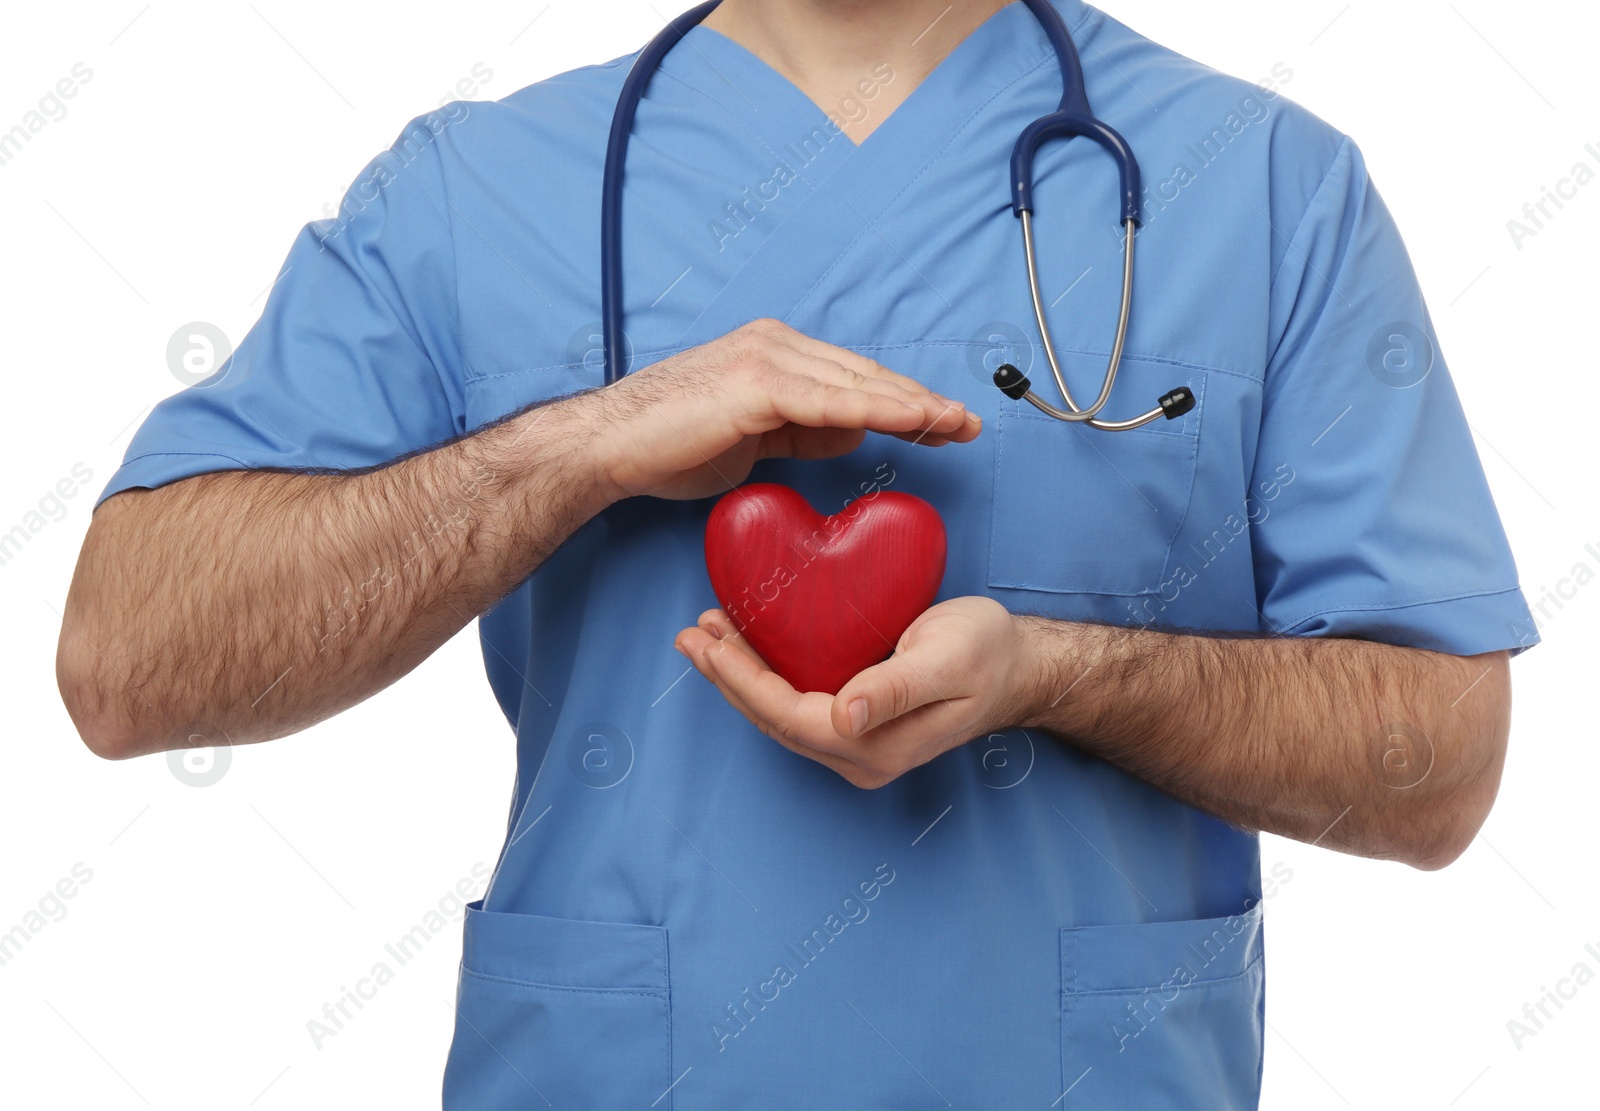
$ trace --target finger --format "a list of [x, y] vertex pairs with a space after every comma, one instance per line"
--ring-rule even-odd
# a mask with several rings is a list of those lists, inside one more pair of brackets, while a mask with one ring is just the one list
[[729, 644], [707, 632], [704, 628], [696, 627], [680, 631], [673, 646], [687, 658], [697, 671], [720, 690], [727, 700], [759, 726], [749, 710], [721, 681], [711, 661], [713, 655], [729, 649]]
[[868, 381], [879, 381], [893, 384], [913, 395], [927, 395], [939, 401], [941, 409], [947, 408], [962, 413], [963, 433], [959, 438], [963, 441], [971, 439], [981, 427], [981, 417], [966, 409], [962, 401], [939, 394], [915, 379], [892, 370], [872, 359], [845, 348], [819, 340], [792, 329], [775, 334], [775, 338], [803, 353], [836, 364]]
[[887, 393], [914, 404], [932, 400], [940, 408], [950, 405], [960, 407], [960, 403], [944, 397], [912, 379], [898, 374], [864, 372], [878, 365], [852, 356], [849, 363], [835, 356], [850, 356], [849, 352], [824, 345], [821, 351], [784, 346], [776, 354], [775, 360], [779, 366], [801, 372], [809, 372], [824, 380], [841, 385]]
[[840, 749], [843, 741], [831, 724], [829, 714], [832, 697], [823, 693], [798, 691], [786, 680], [744, 651], [713, 648], [705, 649], [702, 656], [714, 673], [713, 680], [755, 716], [773, 727], [789, 740], [836, 755], [848, 755]]
[[952, 659], [931, 649], [914, 647], [898, 651], [887, 660], [863, 670], [841, 688], [830, 706], [830, 723], [842, 737], [856, 738], [925, 706], [961, 697], [967, 693]]
[[931, 702], [869, 729], [859, 737], [846, 741], [845, 758], [870, 771], [903, 771], [923, 763], [952, 747], [951, 740], [967, 741], [982, 731], [975, 721], [971, 697]]
[[848, 348], [838, 346], [810, 336], [791, 328], [787, 334], [780, 334], [780, 340], [807, 354], [838, 363], [864, 376], [893, 383], [913, 392], [934, 393], [926, 386], [914, 378], [895, 371]]
[[849, 389], [886, 394], [922, 410], [929, 418], [929, 428], [945, 432], [957, 432], [968, 424], [968, 414], [963, 404], [937, 394], [902, 376], [893, 376], [909, 385], [861, 371], [837, 360], [791, 350], [787, 355], [780, 355], [775, 361], [779, 369], [813, 377], [819, 381]]
[[[730, 702], [735, 704], [769, 736], [797, 752], [825, 763], [839, 771], [838, 761], [859, 765], [861, 752], [825, 752], [791, 736], [789, 731], [776, 727], [766, 728], [758, 721], [759, 715], [749, 708], [738, 690], [722, 677], [714, 663], [709, 676]], [[740, 648], [761, 668], [770, 672], [770, 667], [735, 625], [727, 613], [719, 608], [705, 611], [697, 620], [697, 630], [730, 645]], [[876, 747], [877, 736], [873, 738]]]
[[[864, 442], [866, 430], [850, 429], [817, 429], [787, 424], [763, 436], [759, 450], [759, 458], [788, 458], [810, 460], [838, 458], [855, 450]], [[929, 447], [942, 447], [954, 442], [950, 437], [924, 430], [884, 433], [909, 443]]]
[[857, 428], [890, 433], [926, 431], [956, 438], [972, 439], [977, 431], [960, 411], [939, 407], [931, 395], [918, 404], [911, 404], [881, 391], [834, 384], [825, 373], [813, 374], [789, 373], [778, 376], [764, 395], [771, 412], [781, 420], [810, 427]]
[[[726, 701], [742, 714], [760, 732], [796, 754], [819, 763], [852, 782], [860, 777], [861, 769], [850, 759], [816, 749], [791, 736], [785, 726], [762, 717], [741, 698], [739, 692], [721, 677], [713, 662], [718, 653], [726, 650], [726, 642], [717, 640], [700, 627], [681, 632], [675, 646], [688, 657], [697, 670], [718, 689]], [[746, 654], [759, 661], [752, 650]]]
[[[786, 424], [762, 436], [758, 450], [759, 458], [790, 458], [802, 460], [815, 460], [835, 458], [848, 454], [861, 446], [866, 436], [865, 429], [807, 428], [793, 424]], [[913, 433], [901, 433], [909, 437]]]
[[[924, 431], [888, 433], [885, 434], [915, 445], [929, 447], [942, 447], [956, 441], [950, 437]], [[964, 443], [971, 437], [962, 437]]]
[[[709, 663], [702, 658], [713, 648], [720, 650], [730, 646], [745, 654], [756, 667], [771, 672], [770, 666], [734, 623], [727, 612], [719, 608], [713, 608], [702, 613], [697, 619], [697, 627], [680, 634], [680, 650], [686, 649], [697, 666], [703, 663], [702, 673], [724, 690], [725, 695], [731, 694]], [[702, 635], [710, 640], [700, 639]]]
[[892, 372], [873, 361], [838, 347], [814, 340], [782, 325], [778, 325], [761, 334], [765, 342], [761, 350], [777, 370], [812, 378], [829, 385], [875, 393], [883, 393], [923, 410], [928, 422], [925, 427], [966, 441], [976, 436], [982, 420], [966, 411], [962, 403], [941, 396], [909, 377]]
[[704, 610], [696, 619], [696, 625], [718, 636], [739, 632], [737, 628], [733, 623], [729, 614], [720, 607]]
[[760, 666], [764, 668], [770, 667], [759, 653], [733, 621], [728, 613], [720, 608], [713, 608], [702, 613], [697, 619], [697, 627], [714, 638], [736, 646], [747, 654]]

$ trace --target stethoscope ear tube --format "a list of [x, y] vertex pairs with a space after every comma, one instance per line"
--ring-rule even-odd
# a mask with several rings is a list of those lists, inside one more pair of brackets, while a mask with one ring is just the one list
[[[1099, 394], [1089, 407], [1080, 407], [1072, 395], [1055, 351], [1039, 283], [1031, 211], [1024, 209], [1020, 214], [1031, 299], [1048, 364], [1066, 405], [1065, 409], [1056, 408], [1031, 393], [1024, 396], [1035, 406], [1058, 419], [1086, 423], [1109, 430], [1121, 430], [1120, 425], [1127, 422], [1097, 422], [1096, 416], [1110, 398], [1119, 368], [1130, 318], [1133, 277], [1133, 254], [1136, 225], [1132, 220], [1125, 222], [1123, 277], [1120, 308], [1114, 343]], [[1149, 417], [1147, 413], [1138, 423], [1145, 423]]]
[[[1034, 393], [1027, 378], [1011, 364], [1004, 365], [994, 374], [995, 385], [1013, 400], [1025, 400], [1052, 417], [1107, 431], [1125, 431], [1143, 426], [1160, 417], [1175, 419], [1194, 409], [1195, 396], [1183, 386], [1160, 397], [1157, 407], [1127, 421], [1100, 420], [1097, 415], [1110, 397], [1123, 354], [1131, 311], [1134, 242], [1140, 221], [1142, 186], [1139, 164], [1128, 142], [1116, 130], [1095, 117], [1087, 96], [1080, 57], [1063, 18], [1048, 0], [1023, 0], [1043, 26], [1061, 63], [1064, 91], [1057, 111], [1033, 122], [1017, 137], [1009, 167], [1013, 212], [1021, 222], [1031, 296], [1045, 355], [1067, 408], [1053, 406]], [[1048, 139], [1087, 136], [1106, 151], [1118, 166], [1124, 243], [1124, 261], [1120, 309], [1114, 343], [1098, 398], [1084, 409], [1075, 403], [1055, 352], [1039, 287], [1033, 227], [1033, 166], [1039, 147]]]
[[1022, 228], [1030, 294], [1047, 362], [1066, 405], [1065, 409], [1054, 406], [1033, 392], [1026, 377], [1009, 364], [1001, 367], [994, 376], [995, 385], [1014, 400], [1025, 400], [1041, 411], [1059, 420], [1084, 424], [1103, 431], [1126, 431], [1141, 427], [1159, 418], [1175, 419], [1191, 411], [1196, 403], [1193, 393], [1185, 387], [1176, 388], [1161, 397], [1156, 407], [1129, 420], [1115, 421], [1099, 419], [1097, 415], [1111, 395], [1120, 366], [1131, 316], [1134, 250], [1138, 221], [1130, 219], [1124, 221], [1123, 251], [1124, 259], [1120, 309], [1114, 341], [1099, 395], [1091, 406], [1081, 408], [1073, 397], [1055, 351], [1039, 283], [1031, 211], [1024, 209], [1018, 213]]
[[1058, 408], [1037, 395], [1025, 375], [1009, 363], [1002, 365], [994, 375], [994, 384], [1013, 400], [1025, 400], [1041, 411], [1058, 420], [1084, 424], [1103, 431], [1126, 431], [1141, 427], [1159, 418], [1177, 419], [1193, 409], [1197, 400], [1187, 387], [1179, 387], [1162, 396], [1155, 408], [1128, 420], [1118, 421], [1101, 420], [1096, 415], [1109, 399], [1120, 365], [1130, 319], [1133, 281], [1133, 262], [1137, 223], [1131, 219], [1124, 221], [1124, 262], [1120, 309], [1114, 343], [1099, 395], [1091, 406], [1081, 409], [1074, 400], [1054, 348], [1039, 286], [1031, 212], [1025, 209], [1020, 212], [1031, 297], [1047, 361], [1067, 408]]
[[[1156, 407], [1128, 421], [1101, 420], [1097, 416], [1112, 394], [1124, 350], [1131, 314], [1134, 250], [1140, 215], [1141, 175], [1130, 147], [1118, 132], [1089, 115], [1063, 111], [1042, 118], [1025, 128], [1014, 146], [1011, 162], [1012, 208], [1021, 224], [1030, 295], [1046, 359], [1067, 408], [1059, 408], [1043, 400], [1029, 388], [1028, 380], [1012, 367], [1005, 377], [997, 370], [994, 383], [1011, 398], [1025, 400], [1056, 419], [1083, 424], [1104, 431], [1126, 431], [1143, 426], [1158, 418], [1176, 419], [1194, 408], [1194, 394], [1185, 388], [1177, 388], [1160, 398]], [[1040, 288], [1033, 224], [1033, 163], [1039, 147], [1047, 139], [1087, 136], [1104, 148], [1117, 163], [1122, 194], [1123, 254], [1124, 258], [1120, 307], [1113, 346], [1098, 396], [1090, 406], [1080, 407], [1074, 399], [1055, 350]]]
[[622, 331], [621, 200], [626, 151], [636, 112], [645, 88], [663, 58], [688, 32], [716, 8], [720, 0], [708, 0], [673, 19], [638, 55], [625, 80], [616, 105], [608, 141], [601, 196], [602, 335], [604, 346], [605, 384], [613, 384], [628, 372]]
[[1011, 183], [1013, 212], [1020, 217], [1025, 212], [1032, 212], [1033, 164], [1039, 146], [1048, 139], [1082, 136], [1092, 139], [1107, 151], [1117, 163], [1121, 188], [1121, 221], [1139, 224], [1142, 184], [1140, 168], [1126, 140], [1110, 126], [1091, 116], [1062, 111], [1035, 120], [1018, 136], [1011, 158]]

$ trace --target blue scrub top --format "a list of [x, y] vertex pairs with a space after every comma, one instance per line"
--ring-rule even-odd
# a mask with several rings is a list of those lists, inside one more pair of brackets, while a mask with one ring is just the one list
[[[626, 326], [637, 368], [768, 315], [908, 373], [984, 415], [979, 441], [933, 452], [880, 436], [832, 462], [763, 461], [752, 480], [790, 483], [825, 513], [876, 487], [932, 501], [950, 527], [944, 598], [980, 594], [1053, 618], [1188, 630], [1356, 637], [1459, 654], [1524, 647], [1537, 639], [1496, 512], [1402, 241], [1351, 140], [1295, 105], [1162, 49], [1079, 0], [1056, 0], [1083, 52], [1091, 101], [1140, 155], [1147, 185], [1129, 349], [1108, 414], [1136, 413], [1179, 384], [1200, 400], [1185, 418], [1115, 435], [1054, 423], [988, 384], [999, 361], [1014, 361], [1046, 388], [1006, 177], [1014, 136], [1060, 98], [1057, 59], [1024, 6], [1009, 4], [965, 40], [859, 148], [779, 73], [715, 30], [693, 29], [650, 83], [630, 149], [625, 207]], [[487, 671], [519, 745], [507, 838], [484, 902], [468, 913], [447, 1108], [1253, 1107], [1259, 1095], [1264, 991], [1258, 841], [1049, 736], [1015, 730], [972, 741], [876, 792], [862, 791], [759, 734], [673, 651], [673, 636], [713, 602], [700, 545], [710, 505], [634, 498], [592, 520], [480, 622]], [[338, 216], [304, 228], [256, 326], [216, 376], [158, 405], [105, 493], [231, 468], [365, 468], [464, 434], [533, 402], [599, 385], [599, 198], [605, 136], [630, 57], [560, 75], [493, 103], [451, 104], [418, 119], [353, 182]], [[1036, 193], [1043, 286], [1070, 375], [1092, 394], [1111, 338], [1121, 278], [1115, 171], [1096, 146], [1074, 141], [1041, 152]]]

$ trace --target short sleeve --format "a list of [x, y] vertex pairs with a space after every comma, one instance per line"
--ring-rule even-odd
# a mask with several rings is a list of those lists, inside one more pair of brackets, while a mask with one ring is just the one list
[[1370, 181], [1360, 151], [1345, 138], [1294, 233], [1271, 290], [1272, 354], [1266, 371], [1253, 491], [1269, 512], [1251, 513], [1258, 606], [1269, 628], [1283, 634], [1352, 637], [1461, 655], [1529, 647], [1539, 640], [1469, 427], [1439, 348], [1415, 274], [1392, 217]]
[[335, 216], [306, 225], [295, 239], [259, 319], [227, 360], [208, 378], [158, 403], [136, 433], [100, 500], [129, 487], [154, 487], [205, 472], [242, 469], [347, 470], [379, 465], [460, 435], [464, 428], [454, 260], [441, 148], [451, 116], [450, 106], [410, 122], [393, 147], [374, 158], [349, 187]]

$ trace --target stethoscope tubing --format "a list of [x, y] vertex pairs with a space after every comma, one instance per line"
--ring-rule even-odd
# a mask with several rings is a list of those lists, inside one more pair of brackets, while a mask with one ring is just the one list
[[[1055, 51], [1062, 74], [1063, 94], [1057, 111], [1033, 122], [1019, 135], [1012, 152], [1010, 171], [1013, 212], [1021, 223], [1030, 294], [1046, 359], [1066, 407], [1056, 407], [1037, 395], [1021, 372], [1007, 363], [994, 373], [995, 385], [1011, 398], [1024, 400], [1054, 418], [1107, 431], [1127, 431], [1164, 416], [1172, 420], [1193, 408], [1195, 398], [1185, 387], [1170, 392], [1160, 399], [1157, 407], [1129, 420], [1101, 420], [1098, 415], [1111, 396], [1121, 363], [1131, 318], [1134, 243], [1140, 220], [1141, 179], [1139, 165], [1129, 144], [1118, 132], [1094, 116], [1087, 97], [1080, 57], [1064, 19], [1048, 0], [1022, 0], [1042, 26]], [[1118, 166], [1124, 240], [1121, 300], [1114, 343], [1098, 396], [1088, 408], [1078, 406], [1056, 353], [1040, 288], [1033, 229], [1033, 163], [1040, 145], [1051, 138], [1087, 137], [1103, 148]], [[668, 52], [721, 1], [708, 0], [676, 17], [642, 50], [629, 71], [619, 95], [608, 140], [601, 198], [602, 335], [606, 386], [616, 383], [628, 372], [623, 322], [621, 199], [628, 142], [645, 87]]]

